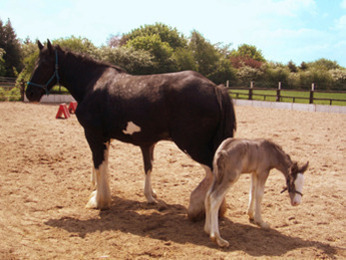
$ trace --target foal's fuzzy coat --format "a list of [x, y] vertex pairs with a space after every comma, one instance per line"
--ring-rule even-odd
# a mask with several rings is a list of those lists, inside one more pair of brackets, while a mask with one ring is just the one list
[[[252, 173], [252, 181], [248, 211], [250, 221], [255, 223], [263, 228], [269, 228], [269, 225], [262, 220], [261, 213], [261, 203], [264, 192], [264, 186], [271, 169], [275, 168], [282, 172], [286, 178], [287, 186], [293, 207], [300, 204], [302, 195], [303, 175], [308, 166], [308, 161], [303, 167], [298, 167], [297, 163], [292, 161], [289, 155], [284, 152], [280, 146], [268, 140], [262, 139], [257, 139], [253, 140], [228, 138], [222, 142], [215, 154], [214, 159], [213, 183], [207, 194], [205, 199], [206, 217], [205, 227], [204, 228], [206, 233], [210, 234], [211, 239], [216, 241], [218, 245], [224, 247], [230, 244], [220, 237], [218, 225], [218, 211], [221, 203], [224, 198], [229, 187], [236, 182], [242, 173]], [[254, 204], [256, 200], [256, 206], [254, 212]]]

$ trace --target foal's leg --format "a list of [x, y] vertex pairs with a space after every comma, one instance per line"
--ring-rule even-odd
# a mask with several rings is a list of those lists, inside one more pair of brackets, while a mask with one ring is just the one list
[[108, 162], [109, 146], [110, 142], [108, 141], [104, 143], [99, 141], [94, 137], [90, 133], [90, 135], [86, 134], [86, 136], [93, 154], [94, 169], [95, 177], [96, 189], [90, 196], [90, 198], [86, 206], [88, 208], [92, 208], [105, 209], [109, 208], [111, 201], [111, 197], [109, 185], [108, 180]]
[[224, 200], [226, 194], [230, 187], [238, 178], [234, 175], [235, 179], [230, 182], [228, 178], [224, 178], [221, 182], [214, 182], [209, 192], [207, 193], [205, 201], [206, 213], [206, 220], [204, 228], [205, 232], [209, 234], [212, 241], [216, 242], [220, 247], [229, 247], [229, 242], [223, 239], [220, 234], [219, 229], [218, 216], [219, 210], [221, 205]]
[[153, 154], [155, 143], [151, 145], [145, 146], [141, 146], [142, 155], [143, 155], [145, 174], [144, 194], [149, 204], [150, 203], [157, 203], [157, 200], [155, 199], [157, 196], [151, 185], [151, 174], [152, 170]]
[[261, 172], [257, 175], [257, 179], [256, 192], [256, 204], [255, 211], [254, 222], [262, 228], [264, 228], [266, 229], [270, 227], [270, 225], [262, 220], [261, 211], [261, 204], [263, 197], [264, 193], [264, 189], [265, 183], [268, 177], [269, 173], [270, 172]]
[[257, 177], [255, 172], [251, 174], [251, 184], [249, 196], [248, 213], [249, 218], [250, 222], [253, 222], [254, 220], [254, 213], [255, 197], [257, 182]]

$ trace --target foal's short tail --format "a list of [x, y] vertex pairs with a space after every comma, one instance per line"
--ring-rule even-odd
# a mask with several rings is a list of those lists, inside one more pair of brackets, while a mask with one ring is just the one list
[[214, 149], [214, 153], [223, 140], [230, 137], [233, 137], [234, 133], [236, 130], [236, 119], [235, 112], [232, 100], [230, 96], [226, 87], [223, 84], [216, 86], [215, 90], [220, 109], [220, 120], [218, 128], [215, 136], [213, 141]]

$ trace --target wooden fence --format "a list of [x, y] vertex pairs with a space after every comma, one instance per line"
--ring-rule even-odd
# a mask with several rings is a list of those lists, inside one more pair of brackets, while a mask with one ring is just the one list
[[8, 77], [0, 77], [0, 87], [7, 88], [13, 88], [15, 86], [16, 78]]
[[[294, 103], [307, 103], [312, 104], [316, 101], [327, 101], [331, 106], [333, 102], [341, 102], [346, 104], [346, 99], [321, 97], [316, 97], [315, 93], [321, 93], [346, 94], [346, 91], [335, 91], [331, 92], [325, 91], [316, 91], [314, 82], [312, 84], [310, 90], [298, 90], [294, 89], [290, 90], [283, 90], [281, 87], [281, 82], [278, 83], [278, 89], [260, 88], [255, 88], [252, 81], [249, 88], [243, 87], [238, 88], [228, 87], [228, 84], [226, 84], [232, 96], [236, 99], [258, 100], [269, 101], [273, 101], [280, 102], [289, 100]], [[288, 92], [299, 92], [309, 94], [306, 96], [282, 95], [282, 91]], [[303, 100], [303, 102], [299, 102], [299, 100]], [[258, 93], [259, 90], [262, 93]], [[264, 94], [263, 92], [269, 92]], [[272, 93], [275, 92], [275, 94]]]

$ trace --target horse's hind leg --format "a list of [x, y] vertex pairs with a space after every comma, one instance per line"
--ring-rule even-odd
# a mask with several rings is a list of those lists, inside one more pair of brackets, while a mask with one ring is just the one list
[[[205, 201], [206, 195], [212, 183], [213, 178], [213, 174], [209, 166], [201, 165], [205, 169], [206, 175], [204, 179], [201, 182], [192, 192], [190, 198], [190, 202], [188, 210], [188, 218], [193, 221], [201, 220], [204, 218], [205, 214]], [[220, 209], [219, 216], [223, 217], [226, 211], [227, 207], [225, 199], [223, 199]]]
[[209, 233], [211, 240], [217, 243], [221, 247], [228, 247], [229, 245], [228, 241], [224, 240], [221, 236], [219, 231], [218, 214], [220, 207], [229, 188], [233, 182], [230, 183], [227, 178], [223, 179], [221, 183], [214, 181], [214, 182], [210, 190], [207, 194], [205, 199], [206, 211], [206, 220], [204, 228], [205, 232]]
[[88, 208], [92, 208], [105, 209], [109, 208], [111, 201], [111, 197], [109, 185], [108, 180], [108, 162], [109, 146], [110, 142], [100, 142], [95, 138], [91, 135], [86, 135], [86, 136], [93, 154], [94, 170], [94, 179], [96, 186], [96, 190], [92, 193], [88, 202], [86, 206]]
[[157, 197], [155, 192], [152, 188], [151, 181], [151, 176], [153, 159], [153, 153], [155, 144], [151, 144], [153, 145], [141, 146], [141, 149], [143, 157], [145, 173], [145, 175], [144, 194], [149, 204], [150, 203], [157, 203], [156, 197]]

